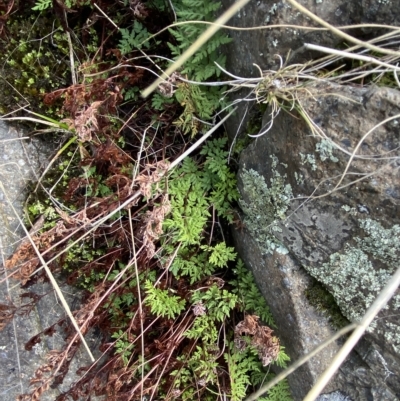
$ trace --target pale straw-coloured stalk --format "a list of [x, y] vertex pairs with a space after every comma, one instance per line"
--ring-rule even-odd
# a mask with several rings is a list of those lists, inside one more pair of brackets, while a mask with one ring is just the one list
[[364, 333], [375, 317], [388, 302], [400, 285], [400, 266], [393, 276], [389, 280], [387, 284], [381, 292], [374, 302], [366, 312], [363, 318], [349, 338], [334, 358], [331, 364], [320, 377], [317, 382], [307, 395], [303, 401], [314, 401], [323, 390], [328, 383], [357, 343]]
[[219, 30], [221, 25], [228, 21], [231, 17], [249, 2], [251, 0], [240, 0], [236, 2], [217, 19], [214, 24], [209, 27], [171, 66], [165, 71], [164, 76], [166, 78], [159, 78], [142, 92], [142, 96], [146, 98], [148, 96], [153, 92], [164, 79], [169, 77], [172, 73], [176, 71], [193, 55]]

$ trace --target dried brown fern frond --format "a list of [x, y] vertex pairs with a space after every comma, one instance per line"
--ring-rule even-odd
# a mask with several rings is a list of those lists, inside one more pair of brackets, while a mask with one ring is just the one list
[[171, 205], [168, 198], [168, 194], [162, 196], [161, 203], [159, 206], [155, 206], [151, 211], [147, 211], [143, 219], [144, 226], [142, 226], [143, 244], [147, 252], [147, 256], [149, 259], [153, 257], [155, 253], [155, 246], [154, 242], [158, 239], [163, 232], [162, 228], [162, 224], [166, 215], [171, 211]]
[[259, 357], [262, 362], [263, 366], [267, 366], [278, 358], [280, 348], [279, 339], [271, 334], [274, 331], [267, 326], [259, 324], [259, 317], [254, 315], [246, 315], [243, 321], [239, 322], [236, 326], [234, 331], [235, 335], [235, 342], [240, 350], [240, 345], [246, 343], [242, 335], [249, 335], [251, 338], [251, 345], [257, 350]]

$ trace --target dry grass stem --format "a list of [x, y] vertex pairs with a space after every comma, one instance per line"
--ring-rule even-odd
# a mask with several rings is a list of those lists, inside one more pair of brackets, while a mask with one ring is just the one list
[[359, 40], [352, 36], [347, 34], [320, 18], [303, 6], [294, 0], [289, 0], [287, 1], [300, 11], [306, 15], [319, 24], [327, 28], [334, 33], [340, 37], [350, 42], [380, 53], [385, 54], [390, 54], [400, 56], [400, 52], [392, 50], [386, 49], [376, 46], [375, 46], [370, 43]]
[[303, 401], [314, 401], [328, 383], [357, 343], [380, 310], [386, 305], [400, 285], [400, 266], [394, 275], [389, 280], [387, 284], [381, 292], [374, 302], [366, 312], [363, 318], [349, 338], [337, 354], [328, 368], [321, 376], [315, 385], [307, 395]]
[[[220, 25], [226, 22], [237, 12], [251, 0], [240, 0], [235, 3], [218, 18], [215, 22], [215, 24], [211, 25], [171, 66], [165, 71], [164, 76], [168, 79], [172, 73], [176, 71], [193, 55], [220, 29]], [[151, 94], [157, 88], [160, 83], [164, 81], [164, 78], [158, 78], [157, 80], [142, 92], [142, 96], [145, 98]]]

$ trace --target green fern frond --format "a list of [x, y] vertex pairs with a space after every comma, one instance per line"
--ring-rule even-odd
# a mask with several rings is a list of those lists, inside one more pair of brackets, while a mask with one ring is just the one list
[[127, 54], [135, 50], [139, 50], [143, 48], [150, 48], [150, 42], [146, 40], [150, 35], [146, 28], [139, 21], [135, 20], [131, 29], [123, 28], [120, 29], [121, 36], [122, 36], [119, 42], [118, 47], [123, 55]]
[[204, 292], [199, 290], [194, 292], [192, 296], [191, 301], [194, 305], [200, 303], [205, 307], [207, 311], [207, 315], [219, 322], [221, 322], [230, 315], [231, 312], [237, 304], [238, 300], [237, 296], [224, 289], [220, 289], [216, 284], [213, 284], [208, 290]]
[[288, 383], [286, 379], [284, 379], [277, 384], [271, 389], [268, 392], [268, 393], [267, 397], [263, 397], [259, 398], [259, 401], [293, 401], [293, 399], [291, 395]]
[[222, 267], [226, 267], [228, 262], [236, 260], [237, 255], [233, 247], [227, 247], [225, 242], [221, 242], [214, 246], [210, 246], [204, 245], [200, 248], [209, 252], [209, 263], [214, 266], [222, 268]]
[[53, 3], [53, 0], [38, 0], [35, 4], [34, 8], [33, 6], [32, 9], [33, 10], [38, 11], [42, 11], [51, 7]]
[[178, 316], [185, 308], [186, 301], [177, 296], [170, 295], [168, 291], [155, 288], [152, 282], [146, 279], [145, 287], [146, 297], [144, 303], [150, 307], [152, 313], [158, 316], [165, 317], [172, 319]]
[[239, 259], [234, 271], [237, 277], [238, 278], [230, 283], [236, 288], [232, 291], [238, 295], [241, 305], [242, 310], [258, 316], [267, 324], [272, 327], [275, 327], [275, 323], [270, 310], [264, 298], [255, 283], [254, 277], [250, 271], [246, 269], [243, 262]]

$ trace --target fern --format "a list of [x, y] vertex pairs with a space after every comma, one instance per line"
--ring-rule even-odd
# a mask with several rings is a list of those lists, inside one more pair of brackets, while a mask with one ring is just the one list
[[145, 285], [146, 295], [145, 304], [150, 306], [152, 313], [158, 316], [165, 317], [172, 319], [178, 316], [185, 308], [186, 301], [176, 296], [170, 295], [168, 291], [155, 288], [152, 282], [147, 279]]
[[[177, 360], [182, 362], [185, 366], [180, 369], [171, 372], [171, 376], [174, 377], [173, 387], [177, 389], [182, 388], [184, 389], [179, 399], [184, 401], [189, 400], [193, 400], [195, 397], [194, 389], [198, 388], [200, 383], [202, 388], [218, 382], [217, 370], [219, 363], [217, 362], [218, 354], [215, 354], [215, 349], [210, 348], [207, 346], [196, 346], [195, 350], [191, 355], [189, 359], [182, 357], [178, 357]], [[216, 398], [204, 395], [201, 399], [205, 401], [212, 401]]]
[[208, 290], [204, 292], [199, 290], [194, 292], [190, 301], [194, 304], [202, 304], [205, 308], [209, 317], [219, 322], [221, 322], [230, 315], [231, 312], [236, 305], [238, 301], [238, 299], [236, 295], [229, 292], [229, 291], [218, 288], [216, 284], [213, 284]]
[[200, 248], [209, 251], [209, 262], [210, 264], [221, 268], [226, 266], [229, 261], [234, 261], [237, 255], [236, 254], [233, 247], [227, 247], [225, 242], [221, 242], [214, 246], [215, 247], [205, 245]]
[[217, 139], [210, 142], [200, 153], [206, 158], [203, 170], [189, 157], [184, 160], [181, 167], [175, 170], [170, 177], [168, 187], [172, 209], [171, 214], [164, 220], [163, 229], [172, 235], [173, 242], [180, 242], [185, 246], [200, 244], [203, 237], [203, 230], [210, 216], [209, 207], [213, 204], [219, 216], [231, 219], [229, 213], [230, 203], [238, 198], [235, 175], [229, 169], [227, 162], [227, 152], [223, 150], [226, 144], [226, 139]]
[[[221, 3], [210, 0], [174, 0], [174, 6], [178, 22], [185, 21], [189, 23], [169, 30], [174, 39], [174, 43], [168, 43], [171, 52], [175, 59], [179, 58], [182, 53], [204, 32], [206, 26], [199, 24], [190, 24], [190, 21], [214, 21], [216, 12], [221, 8]], [[225, 105], [221, 98], [224, 88], [207, 88], [181, 83], [175, 93], [176, 100], [184, 107], [184, 111], [176, 123], [185, 133], [189, 133], [193, 136], [199, 132], [200, 125], [195, 116], [203, 120], [210, 120], [217, 109]], [[218, 53], [219, 47], [231, 41], [227, 35], [218, 32], [186, 62], [181, 71], [182, 74], [186, 74], [190, 79], [200, 82], [219, 76], [221, 72], [216, 63], [224, 67], [226, 60], [225, 56]]]
[[204, 168], [207, 173], [203, 178], [207, 187], [212, 188], [211, 197], [210, 201], [216, 209], [219, 216], [223, 216], [231, 223], [233, 216], [228, 213], [231, 203], [238, 200], [239, 196], [236, 177], [229, 167], [226, 161], [227, 161], [229, 152], [225, 150], [227, 142], [227, 138], [221, 138], [209, 142], [203, 147], [200, 153], [206, 156], [206, 159]]
[[[225, 57], [217, 54], [217, 50], [223, 45], [232, 41], [228, 36], [218, 31], [202, 48], [201, 47], [192, 58], [187, 61], [182, 72], [197, 81], [203, 81], [213, 76], [219, 76], [220, 71], [213, 62], [217, 61], [220, 65], [225, 65]], [[198, 1], [200, 0], [175, 0], [174, 5], [178, 21], [189, 21], [193, 20], [200, 21], [213, 21], [215, 18], [215, 13], [221, 8], [221, 3], [210, 0]], [[169, 30], [174, 37], [177, 44], [168, 44], [173, 55], [178, 58], [206, 29], [205, 25], [195, 24], [189, 24]]]
[[259, 398], [259, 401], [292, 401], [293, 399], [291, 395], [288, 383], [286, 379], [281, 381], [268, 391], [268, 396]]
[[118, 47], [122, 54], [124, 55], [129, 53], [136, 49], [140, 51], [143, 47], [145, 48], [149, 48], [151, 43], [147, 40], [150, 36], [150, 35], [146, 28], [139, 21], [135, 20], [131, 30], [125, 28], [121, 28], [120, 31], [122, 37], [119, 42]]
[[199, 340], [200, 338], [204, 343], [211, 344], [215, 344], [218, 339], [218, 332], [213, 318], [205, 314], [201, 316], [197, 316], [192, 327], [188, 330], [184, 334], [186, 338]]
[[258, 316], [271, 327], [275, 327], [274, 319], [264, 297], [263, 297], [255, 283], [254, 277], [251, 272], [247, 270], [242, 261], [239, 259], [234, 271], [237, 278], [230, 283], [234, 286], [233, 292], [238, 295], [240, 302], [241, 309], [251, 314], [254, 314]]
[[165, 105], [172, 104], [175, 100], [174, 98], [170, 98], [163, 96], [162, 95], [158, 93], [154, 93], [152, 97], [152, 108], [159, 111], [164, 110], [165, 106]]
[[[268, 374], [268, 370], [263, 366], [258, 357], [257, 351], [252, 346], [247, 346], [244, 350], [239, 352], [233, 343], [229, 343], [229, 352], [223, 355], [228, 365], [229, 370], [231, 393], [231, 401], [242, 401], [246, 396], [250, 386], [256, 387], [260, 385], [266, 380], [271, 379], [274, 375]], [[287, 380], [282, 380], [269, 391], [267, 397], [259, 398], [259, 401], [292, 401], [292, 399]]]
[[111, 337], [116, 339], [115, 344], [115, 351], [116, 353], [121, 355], [122, 360], [125, 366], [127, 366], [129, 362], [129, 359], [132, 353], [134, 348], [134, 344], [130, 342], [129, 342], [127, 333], [122, 331], [122, 330], [117, 331], [119, 332], [114, 332]]
[[212, 88], [206, 89], [202, 87], [185, 83], [179, 83], [175, 95], [176, 100], [184, 107], [183, 113], [175, 123], [177, 126], [182, 127], [184, 133], [186, 134], [191, 133], [192, 137], [198, 133], [199, 121], [193, 118], [194, 114], [203, 120], [210, 120], [212, 117], [215, 111], [223, 105], [221, 101], [221, 92]]
[[215, 266], [211, 265], [208, 260], [208, 252], [198, 252], [198, 248], [192, 247], [186, 247], [182, 248], [174, 260], [169, 270], [178, 278], [185, 276], [190, 277], [190, 284], [193, 284], [198, 281], [205, 277], [212, 275], [216, 269]]
[[230, 379], [231, 395], [232, 401], [242, 401], [246, 396], [248, 387], [252, 384], [251, 376], [256, 373], [265, 377], [266, 373], [264, 368], [258, 358], [257, 353], [252, 347], [248, 347], [240, 353], [232, 342], [229, 345], [229, 352], [224, 355], [224, 357], [228, 365]]
[[277, 365], [282, 368], [286, 368], [287, 366], [287, 362], [290, 361], [290, 357], [286, 354], [285, 349], [285, 347], [281, 345], [280, 348], [277, 359], [273, 362]]
[[42, 11], [51, 7], [53, 3], [53, 0], [38, 0], [35, 4], [34, 8], [33, 6], [32, 9], [33, 10], [38, 11]]
[[[180, 242], [185, 246], [199, 243], [202, 238], [202, 232], [210, 214], [208, 210], [209, 206], [209, 202], [205, 196], [206, 192], [204, 187], [201, 182], [197, 179], [198, 173], [197, 167], [191, 159], [188, 158], [183, 162], [183, 166], [174, 173], [169, 186], [169, 192], [171, 200], [172, 211], [168, 218], [164, 220], [164, 229], [171, 232], [173, 237], [174, 242]], [[185, 173], [185, 169], [190, 171], [190, 167], [195, 167], [197, 171]]]

